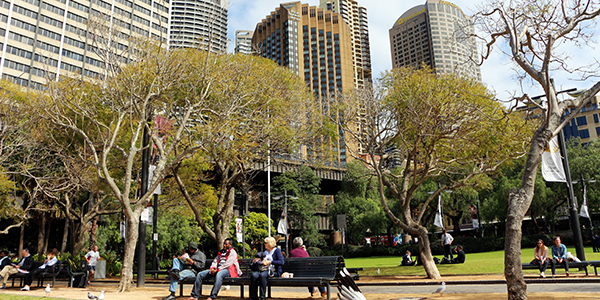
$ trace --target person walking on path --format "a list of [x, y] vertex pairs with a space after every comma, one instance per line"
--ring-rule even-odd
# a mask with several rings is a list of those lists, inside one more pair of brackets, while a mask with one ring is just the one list
[[96, 267], [97, 262], [100, 257], [98, 250], [98, 245], [93, 245], [92, 250], [85, 254], [85, 257], [87, 261], [89, 270], [89, 275], [87, 285], [90, 285], [95, 273]]
[[223, 247], [214, 259], [209, 270], [205, 270], [197, 274], [194, 285], [192, 289], [191, 296], [188, 300], [197, 300], [201, 293], [203, 280], [209, 278], [215, 278], [215, 281], [209, 297], [208, 296], [207, 300], [217, 299], [217, 295], [220, 290], [225, 277], [238, 277], [242, 275], [241, 269], [239, 267], [238, 256], [236, 251], [232, 246], [233, 242], [231, 238], [227, 238], [224, 242]]
[[6, 284], [10, 275], [13, 275], [17, 273], [27, 273], [35, 267], [34, 263], [33, 256], [31, 256], [28, 249], [24, 248], [21, 253], [22, 258], [19, 264], [14, 264], [5, 266], [0, 272], [0, 279], [2, 283], [0, 289], [6, 289]]
[[551, 262], [552, 273], [552, 277], [556, 276], [555, 275], [555, 268], [556, 264], [564, 264], [565, 269], [565, 273], [568, 278], [569, 274], [569, 266], [567, 256], [567, 249], [565, 245], [561, 244], [561, 240], [559, 236], [554, 237], [554, 244], [552, 247], [552, 254], [553, 258]]
[[[289, 256], [290, 258], [297, 257], [303, 258], [307, 258], [310, 256], [308, 252], [304, 249], [303, 241], [301, 237], [296, 237], [293, 241], [293, 249], [290, 251]], [[325, 287], [318, 287], [319, 292], [320, 292], [322, 297], [325, 297], [327, 294]], [[308, 287], [308, 289], [312, 297], [316, 294], [317, 290], [313, 287]]]
[[165, 300], [175, 300], [176, 298], [175, 294], [177, 290], [178, 283], [187, 278], [196, 277], [197, 273], [205, 269], [206, 256], [202, 251], [198, 250], [198, 246], [196, 242], [191, 241], [188, 245], [187, 251], [179, 257], [174, 257], [172, 267], [169, 271], [170, 283], [169, 292], [170, 290], [170, 295], [162, 299]]
[[451, 245], [454, 239], [453, 238], [449, 233], [448, 234], [444, 228], [442, 235], [441, 241], [444, 251], [444, 256], [447, 260], [449, 255], [449, 257], [450, 262], [453, 258], [452, 249], [451, 250]]

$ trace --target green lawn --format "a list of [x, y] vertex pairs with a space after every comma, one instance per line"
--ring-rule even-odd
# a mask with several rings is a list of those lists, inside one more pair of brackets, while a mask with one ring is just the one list
[[[493, 251], [480, 253], [466, 254], [466, 260], [464, 264], [451, 264], [437, 265], [439, 270], [442, 275], [462, 275], [485, 274], [504, 274], [504, 251]], [[345, 260], [347, 267], [352, 268], [361, 267], [365, 270], [360, 272], [359, 275], [370, 276], [378, 276], [377, 269], [381, 270], [379, 276], [394, 275], [392, 276], [405, 275], [426, 275], [422, 266], [408, 267], [400, 267], [401, 257], [389, 256], [383, 257], [349, 258]], [[533, 248], [522, 249], [521, 261], [528, 264], [533, 258]], [[586, 260], [600, 260], [600, 253], [593, 253], [591, 247], [585, 247]], [[537, 274], [538, 270], [524, 270], [524, 274]], [[568, 246], [569, 251], [575, 254], [574, 246]], [[570, 272], [585, 272], [574, 269]], [[556, 272], [560, 275], [560, 270]], [[593, 273], [593, 270], [587, 270]], [[436, 256], [440, 258], [443, 256]]]

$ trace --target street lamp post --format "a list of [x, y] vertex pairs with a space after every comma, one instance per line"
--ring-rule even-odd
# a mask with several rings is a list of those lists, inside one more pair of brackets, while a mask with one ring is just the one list
[[477, 215], [479, 227], [479, 235], [481, 242], [481, 251], [484, 252], [483, 230], [483, 225], [482, 220], [480, 216], [480, 203], [479, 198], [477, 195], [476, 203], [477, 211]]
[[283, 196], [284, 200], [284, 209], [285, 223], [286, 221], [285, 227], [286, 225], [285, 232], [285, 240], [286, 250], [286, 254], [289, 255], [288, 238], [288, 231], [287, 224], [288, 226], [287, 218], [288, 220], [287, 200], [289, 198], [294, 199], [298, 199], [298, 197], [292, 196], [288, 196], [287, 194], [287, 190], [284, 190], [284, 194], [285, 195], [281, 196], [272, 197], [273, 199], [278, 200], [282, 198]]
[[[582, 173], [580, 173], [580, 180], [582, 184], [584, 201], [587, 197], [586, 193], [587, 189], [586, 186], [586, 182], [594, 183], [597, 180], [589, 179], [584, 179], [584, 177]], [[591, 215], [588, 215], [588, 217], [590, 225], [590, 228], [591, 238], [593, 242], [594, 234], [594, 230], [593, 223], [591, 219]], [[575, 184], [578, 182], [576, 181], [572, 182]]]

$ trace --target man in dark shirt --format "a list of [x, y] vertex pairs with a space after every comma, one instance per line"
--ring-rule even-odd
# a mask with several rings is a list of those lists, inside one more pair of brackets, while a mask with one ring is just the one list
[[464, 263], [465, 261], [465, 254], [461, 245], [459, 245], [453, 250], [457, 253], [457, 257], [451, 261], [453, 262], [451, 263]]
[[413, 261], [411, 257], [411, 252], [407, 250], [405, 255], [403, 257], [401, 262], [401, 266], [414, 266], [416, 262], [417, 261]]
[[170, 295], [162, 299], [165, 300], [176, 300], [175, 292], [177, 291], [178, 282], [186, 278], [195, 278], [197, 273], [205, 268], [206, 255], [198, 249], [197, 243], [192, 241], [188, 245], [186, 253], [178, 257], [174, 257], [172, 267], [169, 271], [170, 281]]
[[4, 250], [0, 251], [0, 272], [5, 266], [10, 265], [11, 260], [9, 256], [8, 255], [8, 251]]
[[6, 284], [8, 280], [9, 276], [23, 271], [27, 272], [34, 268], [34, 261], [27, 248], [23, 249], [21, 254], [23, 258], [19, 264], [8, 265], [3, 268], [0, 272], [0, 276], [2, 284], [0, 287], [0, 289], [6, 289]]

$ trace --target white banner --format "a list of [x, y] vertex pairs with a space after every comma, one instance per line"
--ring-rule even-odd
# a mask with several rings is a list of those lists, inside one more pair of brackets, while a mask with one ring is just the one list
[[581, 206], [579, 215], [582, 217], [584, 217], [590, 219], [590, 215], [589, 215], [587, 199], [586, 192], [586, 187], [584, 184], [583, 195], [583, 201], [582, 206]]
[[[150, 165], [149, 168], [148, 182], [148, 186], [149, 188], [152, 182], [154, 172], [156, 168], [156, 166], [154, 165]], [[159, 195], [161, 194], [161, 185], [160, 182], [155, 190], [154, 189], [154, 194]]]
[[235, 220], [236, 224], [236, 238], [239, 244], [243, 242], [243, 222], [242, 218], [237, 217]]
[[140, 220], [146, 222], [148, 226], [149, 225], [153, 225], [153, 208], [151, 207], [147, 207], [142, 211], [141, 215]]
[[444, 228], [443, 221], [442, 201], [442, 199], [441, 194], [439, 194], [438, 202], [438, 206], [434, 221], [434, 225], [441, 228]]
[[552, 182], [566, 182], [566, 178], [563, 166], [562, 159], [558, 142], [558, 137], [556, 136], [550, 140], [547, 148], [542, 155], [542, 175], [545, 181]]
[[287, 235], [288, 226], [287, 221], [287, 206], [284, 206], [284, 209], [282, 213], [281, 218], [278, 223], [277, 230], [277, 232], [283, 234], [283, 235]]

